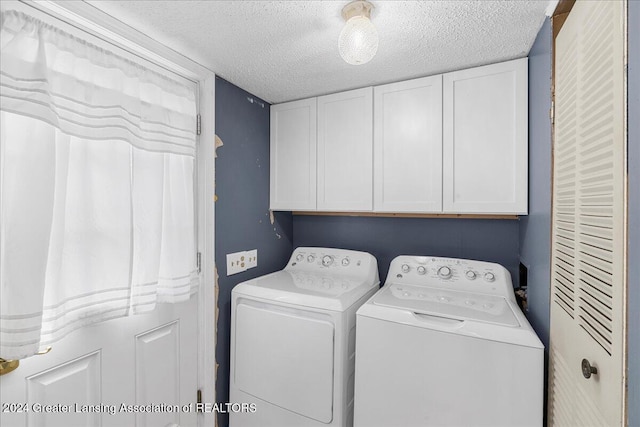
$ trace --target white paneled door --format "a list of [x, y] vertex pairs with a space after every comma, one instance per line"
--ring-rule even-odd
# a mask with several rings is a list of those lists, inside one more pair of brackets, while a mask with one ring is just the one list
[[[159, 304], [150, 312], [109, 320], [75, 329], [54, 344], [48, 353], [22, 359], [17, 369], [0, 376], [0, 426], [5, 427], [130, 427], [196, 426], [198, 419], [195, 406], [198, 386], [198, 350], [199, 316], [205, 309], [203, 294], [205, 286], [201, 285], [199, 292], [186, 301], [172, 304]], [[3, 2], [2, 8], [15, 9], [61, 30], [100, 48], [140, 60], [135, 54], [117, 47], [124, 38], [113, 20], [78, 6], [77, 13], [65, 9], [60, 2]], [[199, 148], [210, 153], [212, 162], [213, 127], [211, 122], [205, 122], [203, 132], [203, 145]], [[210, 93], [201, 96], [202, 114], [211, 110], [214, 93], [208, 85]], [[143, 51], [159, 61], [165, 50], [156, 50], [157, 45], [144, 45], [150, 48]], [[203, 155], [199, 160], [199, 174], [212, 173]], [[211, 198], [200, 197], [201, 200], [211, 200], [213, 195], [204, 183], [198, 189], [203, 195], [206, 191]], [[84, 24], [91, 25], [97, 37], [82, 30]], [[23, 290], [23, 298], [39, 298]], [[137, 40], [131, 40], [125, 47], [137, 47]], [[183, 69], [181, 65], [173, 64], [167, 59], [165, 65]], [[200, 227], [202, 242], [207, 242], [204, 236], [205, 225]], [[105, 240], [115, 238], [103, 228]], [[142, 67], [161, 68], [144, 62]], [[113, 99], [125, 98], [114, 91]], [[59, 15], [70, 22], [63, 22], [53, 15]], [[102, 259], [94, 257], [90, 260], [99, 264]], [[209, 209], [206, 204], [201, 203], [202, 212]], [[44, 193], [33, 194], [37, 197], [47, 197]], [[96, 22], [84, 18], [88, 13]], [[198, 215], [204, 225], [205, 215]], [[184, 247], [185, 252], [196, 248]], [[87, 308], [76, 304], [75, 309]], [[214, 81], [212, 75], [207, 85]]]
[[111, 427], [134, 426], [140, 427], [195, 426], [197, 422], [195, 408], [191, 406], [196, 400], [197, 378], [197, 323], [198, 301], [194, 295], [189, 301], [177, 304], [160, 304], [154, 312], [117, 319], [78, 329], [56, 344], [49, 353], [24, 359], [16, 370], [0, 377], [0, 396], [3, 406], [0, 416], [0, 425], [15, 427], [81, 427], [94, 426]]
[[625, 135], [624, 1], [577, 1], [573, 7], [556, 40], [555, 67], [555, 105], [551, 304], [549, 394], [549, 423], [553, 426], [624, 426], [625, 398], [625, 297], [627, 259], [625, 229], [626, 196], [625, 185], [626, 168]]

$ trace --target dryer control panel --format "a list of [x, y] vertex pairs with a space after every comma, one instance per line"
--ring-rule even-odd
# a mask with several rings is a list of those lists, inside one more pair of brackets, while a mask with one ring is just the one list
[[294, 250], [285, 270], [291, 272], [303, 272], [322, 275], [338, 275], [356, 280], [368, 280], [379, 284], [376, 257], [366, 252], [356, 251], [334, 248], [304, 247], [299, 247]]
[[503, 266], [495, 263], [463, 259], [422, 256], [409, 256], [403, 255], [395, 258], [390, 265], [386, 283], [403, 284], [422, 286], [440, 289], [478, 293], [490, 295], [502, 296], [515, 301], [514, 291], [510, 274]]

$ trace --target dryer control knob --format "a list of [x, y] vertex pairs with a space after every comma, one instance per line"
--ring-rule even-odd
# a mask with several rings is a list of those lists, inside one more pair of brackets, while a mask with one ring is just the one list
[[410, 271], [410, 266], [407, 264], [403, 264], [401, 267], [402, 272], [407, 273]]
[[493, 273], [489, 272], [488, 272], [484, 274], [484, 279], [488, 282], [493, 282], [495, 279], [495, 275]]
[[470, 280], [475, 280], [477, 277], [476, 273], [474, 271], [470, 270], [465, 273], [466, 277]]
[[315, 260], [315, 255], [311, 254], [309, 256], [308, 254], [307, 261], [311, 263], [312, 262]]
[[350, 260], [347, 258], [343, 258], [341, 264], [344, 266], [348, 266], [350, 264]]
[[446, 266], [444, 266], [439, 268], [437, 273], [439, 277], [446, 279], [450, 278], [452, 276], [452, 272], [450, 268]]
[[298, 261], [300, 261], [305, 257], [302, 254], [298, 254], [296, 257], [297, 262]]
[[332, 257], [329, 255], [324, 255], [322, 259], [322, 265], [325, 266], [329, 266], [331, 265], [333, 261], [333, 257]]
[[426, 274], [426, 268], [423, 266], [419, 266], [417, 269], [418, 274], [422, 275]]

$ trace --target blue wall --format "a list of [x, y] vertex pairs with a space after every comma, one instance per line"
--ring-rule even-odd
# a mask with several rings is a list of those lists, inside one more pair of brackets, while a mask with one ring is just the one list
[[338, 247], [369, 252], [377, 258], [381, 282], [384, 283], [391, 260], [399, 255], [429, 255], [473, 259], [498, 263], [503, 265], [510, 271], [515, 285], [518, 281], [518, 220], [462, 219], [428, 218], [401, 218], [293, 215], [293, 247], [308, 246]]
[[529, 215], [520, 218], [520, 260], [528, 268], [528, 310], [527, 317], [546, 347], [549, 341], [549, 310], [550, 267], [551, 193], [551, 124], [549, 116], [551, 105], [551, 62], [552, 32], [550, 20], [546, 19], [529, 54]]
[[549, 113], [551, 106], [552, 34], [551, 21], [547, 18], [539, 32], [529, 54], [529, 87], [528, 91], [529, 101], [529, 215], [521, 217], [519, 232], [520, 262], [527, 267], [527, 293], [528, 303], [527, 318], [545, 346], [545, 368], [544, 372], [545, 394], [545, 420], [546, 416], [548, 353], [550, 317], [550, 262], [551, 240], [550, 236], [551, 224], [551, 167], [552, 157], [551, 124]]
[[[218, 273], [218, 315], [216, 353], [217, 368], [216, 392], [217, 402], [229, 402], [229, 369], [230, 301], [232, 288], [240, 282], [284, 268], [292, 250], [292, 222], [290, 213], [275, 213], [275, 224], [271, 224], [269, 213], [269, 104], [221, 79], [216, 79], [216, 133], [225, 144], [217, 149], [216, 170], [216, 187], [215, 254]], [[226, 277], [226, 253], [258, 249], [258, 267], [232, 276]], [[228, 425], [228, 415], [221, 414], [218, 421], [220, 426]]]
[[628, 132], [629, 204], [629, 232], [628, 275], [629, 279], [628, 288], [628, 420], [628, 426], [640, 426], [640, 255], [640, 106], [640, 1], [629, 1], [628, 10], [629, 14], [628, 21], [629, 48], [628, 65], [628, 115], [629, 121]]

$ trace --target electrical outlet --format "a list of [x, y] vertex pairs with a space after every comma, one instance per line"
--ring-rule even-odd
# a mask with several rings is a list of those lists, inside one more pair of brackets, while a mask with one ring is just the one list
[[232, 253], [226, 255], [227, 265], [227, 276], [228, 276], [242, 272], [246, 270], [246, 254], [245, 250], [240, 252]]
[[246, 252], [247, 256], [246, 257], [246, 261], [247, 269], [257, 267], [257, 249], [253, 249], [255, 250], [248, 251]]
[[246, 270], [257, 266], [257, 249], [249, 251], [244, 251], [228, 254], [226, 255], [227, 265], [227, 276], [228, 276], [242, 272]]

